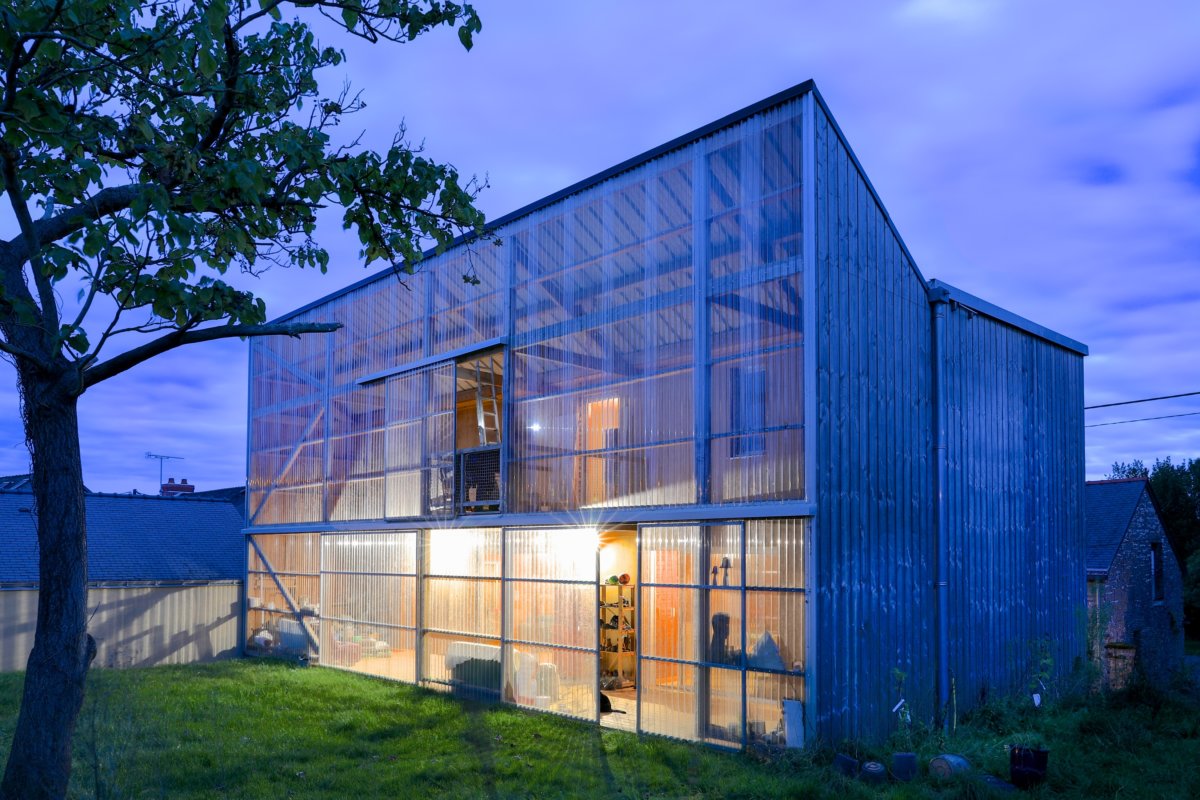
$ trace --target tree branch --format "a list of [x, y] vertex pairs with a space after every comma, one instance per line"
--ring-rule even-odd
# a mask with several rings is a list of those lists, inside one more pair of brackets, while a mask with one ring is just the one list
[[85, 369], [82, 376], [82, 385], [84, 389], [123, 372], [155, 356], [184, 345], [236, 337], [240, 338], [279, 335], [298, 337], [307, 333], [327, 333], [336, 331], [343, 326], [339, 323], [276, 323], [257, 325], [229, 325], [189, 330], [178, 330]]
[[32, 222], [36, 243], [31, 243], [24, 233], [9, 242], [19, 253], [23, 251], [28, 259], [31, 244], [39, 245], [56, 241], [83, 228], [88, 224], [105, 216], [128, 208], [138, 195], [150, 188], [150, 184], [131, 184], [123, 186], [106, 188], [98, 192], [93, 197], [49, 218]]

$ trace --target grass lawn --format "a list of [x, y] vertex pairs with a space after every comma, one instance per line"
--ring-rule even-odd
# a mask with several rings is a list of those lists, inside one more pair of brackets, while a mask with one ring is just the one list
[[[466, 703], [432, 692], [328, 669], [302, 668], [271, 661], [231, 661], [212, 665], [94, 672], [77, 732], [72, 798], [468, 798], [472, 797], [697, 798], [968, 798], [993, 796], [976, 779], [938, 785], [923, 776], [916, 783], [876, 787], [835, 775], [830, 768], [832, 752], [793, 752], [772, 760], [652, 737], [641, 737], [509, 707]], [[979, 767], [1007, 777], [1006, 743], [1039, 741], [1051, 749], [1050, 780], [1031, 797], [1200, 797], [1200, 703], [1189, 699], [1165, 701], [1160, 697], [1064, 702], [1050, 712], [996, 705], [974, 715], [948, 744], [928, 733], [916, 743], [923, 764], [940, 751], [961, 752]], [[6, 756], [16, 716], [22, 675], [0, 674], [0, 752]], [[898, 747], [859, 752], [860, 757], [881, 756]]]

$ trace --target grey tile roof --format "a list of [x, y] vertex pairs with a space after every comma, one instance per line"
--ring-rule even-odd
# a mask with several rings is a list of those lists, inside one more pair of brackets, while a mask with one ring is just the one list
[[1085, 496], [1087, 557], [1086, 566], [1088, 574], [1107, 574], [1121, 542], [1125, 535], [1137, 505], [1147, 487], [1146, 479], [1130, 479], [1092, 482], [1087, 482]]
[[[160, 581], [241, 579], [244, 566], [243, 518], [240, 509], [225, 501], [183, 500], [145, 496], [91, 494], [86, 497], [90, 581]], [[35, 583], [38, 579], [37, 548], [32, 494], [0, 492], [0, 583]]]

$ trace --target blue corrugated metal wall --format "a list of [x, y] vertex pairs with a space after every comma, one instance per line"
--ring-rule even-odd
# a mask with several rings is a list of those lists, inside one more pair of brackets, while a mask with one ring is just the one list
[[951, 664], [959, 708], [970, 707], [988, 695], [1021, 691], [1055, 692], [1083, 652], [1085, 593], [1083, 510], [1083, 356], [952, 303], [946, 315], [946, 378], [949, 468], [948, 513], [950, 536]]
[[820, 104], [816, 104], [816, 295], [810, 307], [817, 316], [817, 440], [814, 544], [817, 629], [810, 658], [814, 666], [817, 734], [828, 740], [887, 734], [889, 711], [898, 699], [892, 670], [906, 673], [905, 698], [919, 717], [932, 715], [935, 666], [933, 643], [934, 609], [932, 586], [935, 559], [932, 510], [930, 373], [931, 319], [924, 284], [845, 145]]
[[[846, 737], [884, 738], [897, 724], [890, 711], [903, 694], [917, 720], [933, 720], [936, 695], [936, 569], [935, 464], [933, 460], [932, 314], [923, 280], [822, 103], [815, 104], [815, 283], [817, 443], [814, 498], [818, 508], [813, 530], [816, 627], [810, 655], [818, 736], [833, 742]], [[1082, 355], [978, 312], [953, 304], [947, 314], [945, 359], [948, 441], [949, 606], [949, 665], [955, 693], [953, 710], [965, 710], [990, 694], [1028, 690], [1041, 676], [1052, 694], [1081, 653], [1084, 609]], [[895, 669], [905, 674], [903, 691], [898, 690]]]

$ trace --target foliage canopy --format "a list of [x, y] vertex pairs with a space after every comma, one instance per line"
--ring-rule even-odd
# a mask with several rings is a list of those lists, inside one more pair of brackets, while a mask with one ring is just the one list
[[[84, 368], [81, 389], [132, 364], [99, 361], [100, 351], [117, 333], [182, 334], [209, 324], [258, 325], [267, 318], [263, 302], [223, 279], [231, 268], [252, 272], [273, 264], [326, 269], [329, 255], [313, 238], [319, 209], [340, 205], [343, 225], [357, 233], [365, 263], [381, 260], [411, 271], [428, 243], [443, 246], [462, 231], [481, 230], [484, 218], [472, 205], [479, 186], [411, 148], [400, 129], [386, 153], [331, 142], [331, 130], [364, 105], [347, 87], [333, 96], [322, 96], [317, 73], [343, 64], [345, 53], [319, 43], [309, 23], [284, 17], [285, 4], [276, 0], [189, 2], [23, 0], [0, 13], [0, 54], [6, 65], [0, 102], [0, 178], [21, 234], [3, 245], [0, 316], [41, 330], [40, 345], [6, 336], [0, 348], [44, 363], [58, 353]], [[320, 2], [297, 2], [304, 14], [320, 13], [363, 39], [403, 42], [439, 26], [454, 26], [467, 48], [481, 23], [471, 6], [439, 2]], [[55, 289], [78, 283], [77, 305], [62, 319]]]

